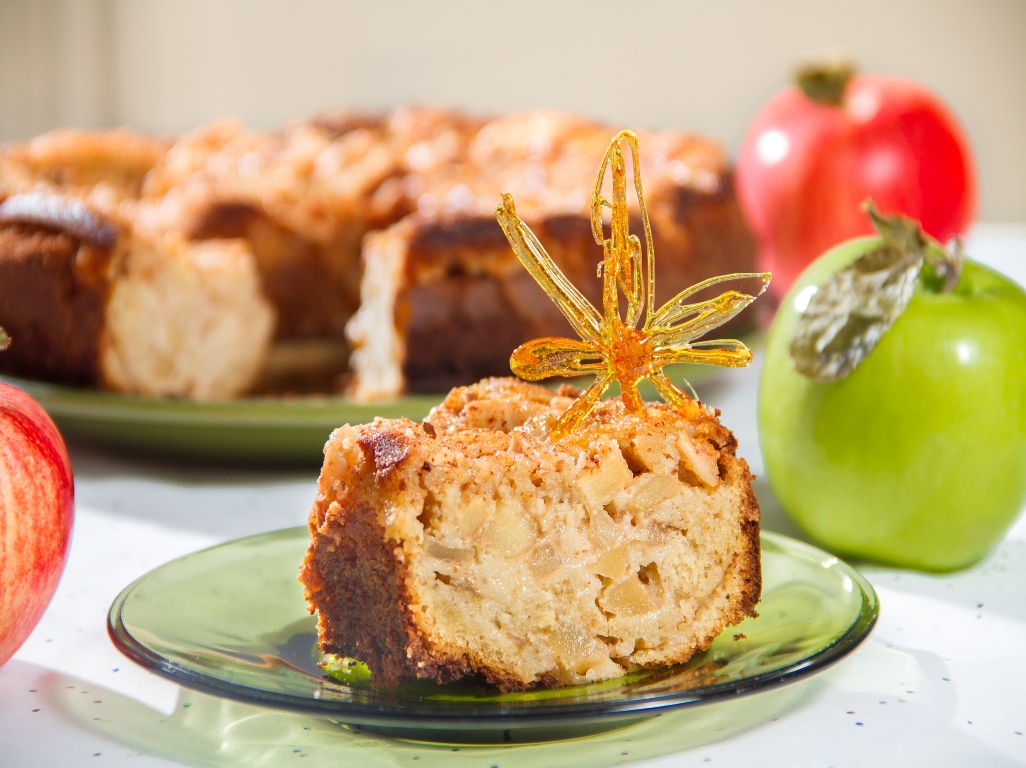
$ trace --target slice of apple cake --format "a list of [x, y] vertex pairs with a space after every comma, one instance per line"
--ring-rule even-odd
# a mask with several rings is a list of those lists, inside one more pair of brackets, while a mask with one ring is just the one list
[[318, 612], [321, 650], [366, 661], [377, 683], [391, 687], [408, 677], [435, 678], [441, 682], [476, 673], [504, 690], [595, 681], [621, 676], [633, 667], [680, 663], [708, 646], [723, 629], [753, 614], [761, 589], [759, 511], [746, 461], [735, 456], [736, 440], [711, 410], [696, 404], [690, 417], [662, 404], [648, 404], [642, 417], [628, 413], [618, 398], [601, 403], [577, 432], [554, 442], [548, 431], [578, 393], [567, 386], [558, 392], [505, 377], [453, 390], [421, 425], [401, 418], [338, 428], [329, 440], [310, 521], [312, 540], [300, 576], [310, 608]]

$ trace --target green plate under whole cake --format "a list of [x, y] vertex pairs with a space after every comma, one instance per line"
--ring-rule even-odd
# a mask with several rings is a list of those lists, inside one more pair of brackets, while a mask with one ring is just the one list
[[[240, 463], [319, 465], [323, 458], [323, 447], [333, 429], [346, 423], [366, 423], [379, 416], [386, 418], [406, 417], [419, 422], [446, 396], [442, 393], [409, 395], [393, 400], [364, 403], [340, 396], [320, 395], [239, 398], [233, 400], [203, 401], [129, 396], [88, 388], [75, 387], [1, 376], [0, 380], [26, 391], [44, 407], [65, 436], [133, 453]], [[706, 381], [724, 370], [710, 366], [684, 365], [667, 368], [673, 380]], [[645, 399], [657, 398], [649, 383], [643, 381], [640, 390]], [[619, 394], [615, 384], [606, 396]]]

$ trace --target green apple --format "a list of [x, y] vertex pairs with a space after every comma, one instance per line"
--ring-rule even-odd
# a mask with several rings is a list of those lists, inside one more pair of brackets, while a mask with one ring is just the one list
[[967, 259], [958, 282], [948, 294], [918, 284], [906, 308], [874, 348], [845, 378], [818, 382], [799, 374], [788, 351], [796, 323], [811, 293], [830, 276], [882, 242], [879, 238], [858, 238], [828, 251], [806, 270], [784, 300], [769, 332], [760, 384], [758, 412], [760, 441], [770, 484], [786, 510], [811, 537], [838, 554], [889, 564], [939, 571], [961, 568], [979, 560], [1010, 526], [1026, 501], [1026, 292], [996, 271]]

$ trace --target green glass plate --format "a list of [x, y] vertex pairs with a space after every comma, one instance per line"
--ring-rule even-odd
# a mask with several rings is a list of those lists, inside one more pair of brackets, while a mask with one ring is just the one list
[[392, 418], [404, 416], [419, 422], [445, 395], [414, 395], [371, 404], [360, 403], [338, 396], [306, 396], [291, 398], [248, 398], [208, 402], [128, 396], [98, 390], [52, 384], [0, 376], [0, 380], [29, 392], [43, 407], [66, 435], [118, 449], [172, 457], [215, 459], [223, 461], [319, 465], [323, 459], [323, 447], [333, 429], [346, 423], [367, 423], [377, 416]]
[[241, 539], [174, 560], [133, 582], [113, 601], [107, 625], [115, 645], [133, 660], [190, 688], [251, 703], [320, 713], [343, 723], [384, 728], [455, 731], [593, 726], [654, 716], [677, 708], [695, 706], [794, 682], [841, 659], [866, 638], [878, 615], [878, 601], [870, 584], [851, 566], [815, 548], [777, 534], [763, 532], [763, 596], [757, 619], [748, 619], [717, 638], [710, 649], [680, 666], [634, 672], [621, 679], [596, 684], [507, 694], [467, 681], [440, 686], [430, 681], [415, 681], [397, 690], [376, 689], [363, 679], [344, 685], [321, 670], [314, 617], [309, 615], [296, 577], [310, 535], [301, 527]]
[[[0, 380], [26, 391], [39, 402], [58, 425], [64, 435], [123, 451], [181, 458], [212, 459], [227, 462], [319, 466], [323, 459], [323, 447], [333, 429], [346, 423], [355, 424], [370, 422], [375, 417], [393, 418], [404, 417], [420, 422], [445, 394], [408, 395], [395, 400], [364, 403], [337, 396], [257, 397], [205, 402], [176, 399], [128, 396], [99, 390], [0, 376]], [[708, 380], [723, 371], [715, 366], [687, 365], [668, 366], [668, 374], [679, 383], [685, 377], [694, 384]], [[642, 382], [641, 395], [647, 399], [658, 398], [649, 382]], [[758, 343], [761, 337], [750, 335], [745, 341]], [[615, 396], [619, 391], [615, 384], [606, 395]], [[586, 387], [589, 379], [574, 382]]]

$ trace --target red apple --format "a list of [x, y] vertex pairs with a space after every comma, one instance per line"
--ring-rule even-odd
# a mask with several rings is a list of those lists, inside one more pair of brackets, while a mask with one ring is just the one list
[[63, 441], [56, 427], [37, 402], [19, 389], [0, 383], [0, 665], [4, 664], [17, 650], [38, 622], [50, 601], [59, 581], [67, 557], [74, 514], [74, 488], [71, 464]]
[[774, 273], [769, 292], [780, 299], [806, 266], [832, 246], [853, 237], [874, 232], [861, 206], [868, 197], [887, 213], [901, 213], [919, 221], [925, 232], [941, 242], [964, 232], [973, 219], [976, 197], [975, 167], [969, 143], [955, 117], [938, 98], [917, 82], [895, 77], [855, 74], [850, 62], [828, 61], [809, 64], [798, 73], [798, 83], [773, 97], [754, 120], [742, 146], [736, 166], [736, 184], [741, 205], [760, 243], [760, 268]]

